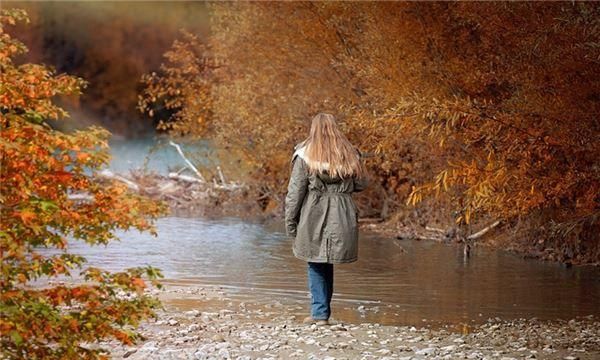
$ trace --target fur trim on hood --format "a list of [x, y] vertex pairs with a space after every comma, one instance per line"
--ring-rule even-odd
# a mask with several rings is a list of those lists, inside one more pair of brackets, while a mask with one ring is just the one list
[[[305, 151], [306, 147], [305, 146], [301, 146], [297, 148], [292, 157], [292, 159], [296, 157], [294, 156], [298, 156], [304, 160], [309, 166], [314, 163], [306, 156]], [[328, 170], [329, 168], [329, 163], [323, 163], [323, 169]]]

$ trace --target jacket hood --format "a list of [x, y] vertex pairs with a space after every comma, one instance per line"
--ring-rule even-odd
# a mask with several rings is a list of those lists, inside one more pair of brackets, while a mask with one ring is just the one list
[[[300, 146], [302, 147], [297, 148], [293, 155], [292, 159], [296, 156], [298, 156], [302, 158], [307, 164], [315, 164], [315, 162], [311, 161], [308, 157], [305, 152], [306, 147], [304, 146]], [[325, 170], [329, 169], [329, 163], [326, 163], [316, 162], [316, 164], [322, 164]]]
[[[339, 183], [342, 179], [337, 176], [333, 177], [329, 175], [328, 171], [329, 167], [329, 163], [323, 163], [323, 169], [326, 171], [318, 174], [317, 173], [317, 177], [327, 184]], [[314, 163], [306, 156], [305, 151], [305, 146], [301, 146], [296, 149], [293, 155], [292, 159], [297, 156], [303, 159], [307, 165], [310, 163]]]

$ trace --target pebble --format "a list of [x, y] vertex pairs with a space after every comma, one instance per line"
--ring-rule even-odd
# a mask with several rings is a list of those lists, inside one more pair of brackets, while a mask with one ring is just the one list
[[416, 351], [415, 354], [420, 355], [430, 356], [435, 354], [436, 352], [436, 348], [431, 347], [427, 347]]
[[185, 314], [190, 317], [195, 317], [200, 315], [202, 313], [198, 310], [193, 310], [189, 311], [186, 311]]
[[[145, 340], [132, 346], [121, 346], [115, 341], [103, 343], [111, 352], [112, 357], [142, 360], [165, 359], [296, 359], [403, 359], [407, 360], [436, 359], [495, 359], [502, 360], [547, 358], [569, 360], [581, 360], [600, 359], [600, 323], [597, 317], [572, 319], [568, 321], [543, 321], [536, 319], [520, 319], [508, 321], [492, 318], [480, 325], [469, 325], [469, 332], [460, 334], [447, 329], [433, 329], [414, 326], [385, 326], [370, 323], [352, 324], [340, 322], [330, 326], [308, 326], [300, 323], [298, 315], [307, 309], [302, 307], [286, 306], [274, 299], [270, 304], [273, 311], [263, 311], [270, 308], [267, 304], [237, 303], [206, 286], [200, 290], [190, 289], [189, 293], [211, 298], [212, 307], [199, 310], [181, 311], [169, 308], [157, 311], [158, 319], [142, 323], [140, 330]], [[361, 304], [357, 312], [373, 310]], [[180, 295], [188, 290], [178, 291], [166, 290]]]

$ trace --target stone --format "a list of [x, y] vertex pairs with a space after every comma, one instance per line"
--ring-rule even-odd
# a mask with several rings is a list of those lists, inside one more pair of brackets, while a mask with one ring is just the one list
[[433, 347], [428, 347], [426, 348], [425, 348], [415, 351], [415, 354], [420, 355], [431, 356], [435, 354], [437, 349]]
[[220, 334], [215, 334], [212, 338], [212, 340], [217, 342], [221, 342], [225, 341], [224, 337]]

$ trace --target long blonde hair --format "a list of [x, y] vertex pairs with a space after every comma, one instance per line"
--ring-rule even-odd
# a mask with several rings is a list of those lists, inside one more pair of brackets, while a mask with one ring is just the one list
[[327, 171], [330, 176], [343, 178], [355, 176], [362, 177], [366, 171], [360, 160], [360, 154], [339, 129], [334, 116], [326, 113], [318, 113], [312, 120], [310, 132], [308, 138], [301, 143], [304, 148], [305, 159], [308, 165], [310, 174], [322, 173], [321, 172]]

